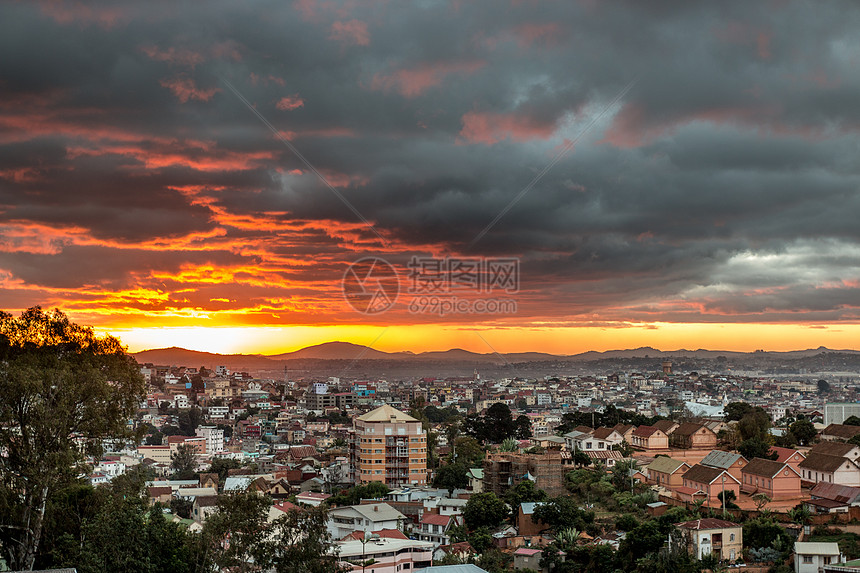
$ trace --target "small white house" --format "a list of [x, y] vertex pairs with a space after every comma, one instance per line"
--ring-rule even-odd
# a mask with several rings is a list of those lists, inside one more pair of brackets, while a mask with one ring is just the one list
[[837, 542], [795, 542], [794, 546], [795, 558], [795, 573], [818, 573], [820, 567], [832, 564], [844, 563], [846, 558], [841, 554]]

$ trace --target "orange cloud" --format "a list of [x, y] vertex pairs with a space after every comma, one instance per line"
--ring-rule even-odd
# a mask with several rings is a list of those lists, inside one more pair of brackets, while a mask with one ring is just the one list
[[276, 104], [276, 108], [283, 111], [291, 111], [299, 108], [304, 106], [304, 100], [296, 94], [293, 95], [281, 98]]
[[473, 73], [487, 64], [483, 61], [471, 61], [467, 62], [444, 62], [423, 64], [413, 69], [401, 69], [388, 74], [375, 74], [371, 82], [371, 90], [387, 91], [395, 90], [405, 97], [412, 98], [422, 94], [432, 87], [438, 86], [448, 75], [456, 73], [467, 74]]
[[205, 61], [201, 54], [185, 48], [180, 48], [170, 47], [166, 49], [161, 49], [156, 46], [150, 45], [140, 48], [144, 53], [153, 60], [167, 62], [174, 65], [178, 65], [187, 66], [193, 68]]
[[178, 98], [181, 103], [185, 103], [191, 100], [208, 101], [213, 97], [215, 93], [221, 91], [220, 88], [198, 88], [193, 80], [189, 78], [172, 78], [168, 79], [162, 79], [159, 84], [169, 89]]
[[530, 117], [513, 114], [505, 114], [469, 112], [462, 117], [463, 126], [459, 134], [464, 140], [470, 143], [482, 143], [491, 145], [507, 139], [514, 141], [526, 141], [536, 139], [548, 139], [554, 133], [554, 126], [541, 123]]
[[345, 45], [352, 45], [365, 46], [369, 45], [370, 41], [366, 23], [362, 21], [353, 19], [348, 21], [337, 21], [333, 23], [331, 27], [330, 38], [339, 42]]

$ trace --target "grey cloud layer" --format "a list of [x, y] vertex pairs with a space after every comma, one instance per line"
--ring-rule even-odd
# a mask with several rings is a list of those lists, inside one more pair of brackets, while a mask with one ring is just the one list
[[[369, 220], [406, 251], [432, 243], [458, 254], [522, 187], [630, 81], [639, 78], [631, 93], [468, 253], [520, 256], [529, 293], [519, 309], [533, 317], [585, 315], [604, 311], [646, 318], [661, 300], [669, 313], [701, 319], [710, 313], [786, 321], [792, 309], [808, 309], [810, 320], [855, 320], [858, 306], [858, 168], [860, 9], [852, 2], [656, 2], [366, 2], [343, 3], [166, 3], [144, 10], [134, 3], [105, 6], [116, 16], [105, 24], [94, 13], [51, 17], [51, 4], [11, 4], [0, 8], [0, 53], [16, 55], [0, 60], [3, 117], [30, 117], [31, 132], [7, 121], [0, 123], [0, 173], [24, 169], [30, 175], [0, 179], [0, 223], [27, 221], [57, 227], [66, 224], [86, 228], [94, 238], [132, 244], [224, 229], [224, 237], [260, 241], [278, 237], [220, 223], [216, 211], [238, 216], [282, 212], [285, 219], [356, 222], [354, 216], [310, 174], [289, 173], [303, 167], [218, 80], [225, 76], [320, 169]], [[182, 252], [165, 259], [143, 251], [108, 268], [91, 263], [87, 248], [68, 245], [57, 255], [2, 254], [0, 267], [33, 285], [132, 284], [137, 271], [179, 268]], [[324, 251], [335, 260], [347, 260], [343, 245], [329, 237], [310, 236], [287, 245], [267, 244], [268, 253], [286, 256], [313, 256]], [[141, 158], [147, 153], [223, 162], [224, 168], [201, 170], [182, 162], [146, 169]], [[756, 275], [757, 262], [738, 266], [745, 253], [768, 255], [780, 263]], [[256, 262], [235, 252], [210, 256], [211, 261]], [[76, 264], [88, 272], [86, 281], [60, 277]], [[285, 97], [301, 99], [302, 105], [286, 112], [276, 106]], [[792, 257], [796, 250], [822, 249], [823, 256]], [[94, 157], [80, 152], [114, 146], [115, 152]], [[177, 189], [196, 185], [205, 202]], [[206, 258], [193, 252], [184, 261], [198, 264]], [[326, 273], [305, 273], [316, 281]]]

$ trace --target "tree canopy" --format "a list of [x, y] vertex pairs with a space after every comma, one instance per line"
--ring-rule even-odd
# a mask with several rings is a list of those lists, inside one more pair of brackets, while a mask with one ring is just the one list
[[0, 521], [7, 526], [0, 529], [0, 544], [8, 564], [14, 569], [31, 569], [40, 543], [47, 501], [52, 493], [88, 471], [84, 463], [88, 456], [100, 458], [104, 443], [109, 440], [123, 442], [132, 438], [127, 421], [134, 415], [145, 391], [144, 380], [134, 359], [126, 353], [119, 340], [110, 336], [96, 337], [93, 330], [73, 323], [60, 311], [45, 312], [34, 306], [16, 318], [0, 312], [0, 449], [7, 453], [0, 458]]

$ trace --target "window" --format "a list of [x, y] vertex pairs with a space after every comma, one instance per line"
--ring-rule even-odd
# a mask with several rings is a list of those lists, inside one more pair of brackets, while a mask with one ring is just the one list
[[803, 563], [806, 564], [811, 564], [813, 561], [813, 557], [810, 555], [804, 555], [803, 558]]
[[736, 534], [732, 533], [730, 535], [730, 540], [731, 542], [735, 541], [735, 535]]

